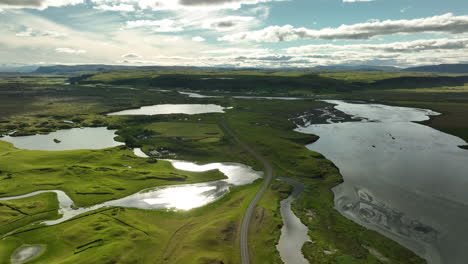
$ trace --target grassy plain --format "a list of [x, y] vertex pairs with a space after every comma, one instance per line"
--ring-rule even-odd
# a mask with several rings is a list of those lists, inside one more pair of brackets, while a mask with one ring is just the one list
[[[313, 263], [378, 263], [378, 259], [363, 246], [370, 246], [395, 263], [423, 263], [421, 259], [397, 244], [346, 219], [333, 209], [333, 196], [331, 188], [343, 181], [336, 167], [321, 155], [306, 149], [305, 145], [314, 141], [317, 137], [293, 132], [294, 126], [288, 119], [306, 111], [323, 106], [324, 103], [309, 100], [299, 101], [236, 100], [228, 98], [192, 99], [173, 92], [157, 92], [156, 88], [174, 89], [182, 84], [184, 89], [214, 92], [218, 89], [225, 95], [237, 93], [279, 95], [299, 94], [308, 96], [318, 93], [336, 98], [374, 100], [386, 103], [431, 108], [444, 114], [427, 122], [431, 126], [466, 138], [468, 107], [465, 93], [433, 93], [417, 90], [386, 90], [357, 87], [352, 83], [360, 82], [369, 84], [389, 78], [424, 77], [437, 78], [441, 75], [354, 73], [327, 73], [263, 71], [209, 72], [169, 72], [164, 73], [146, 72], [141, 73], [116, 71], [98, 74], [83, 80], [89, 85], [65, 85], [25, 82], [21, 91], [10, 84], [0, 85], [0, 127], [5, 132], [16, 130], [21, 134], [51, 131], [71, 126], [62, 123], [63, 119], [76, 121], [76, 126], [88, 126], [109, 125], [116, 128], [123, 141], [140, 146], [145, 150], [163, 148], [177, 154], [177, 158], [205, 163], [227, 161], [240, 162], [262, 170], [256, 161], [236, 145], [234, 141], [223, 134], [218, 125], [220, 113], [194, 116], [177, 115], [144, 117], [107, 117], [104, 113], [144, 105], [164, 103], [216, 103], [235, 108], [225, 113], [225, 119], [238, 136], [274, 165], [276, 176], [293, 178], [304, 183], [307, 189], [293, 204], [295, 212], [309, 228], [313, 244], [306, 244], [303, 249], [305, 256]], [[0, 263], [7, 262], [8, 255], [21, 244], [46, 244], [48, 248], [45, 254], [32, 263], [191, 263], [204, 264], [239, 263], [238, 232], [245, 207], [260, 185], [256, 184], [238, 188], [213, 204], [185, 212], [174, 212], [113, 208], [87, 214], [58, 225], [36, 229], [29, 227], [0, 241]], [[217, 179], [221, 176], [217, 173], [195, 174], [177, 171], [162, 161], [152, 164], [136, 157], [128, 150], [121, 148], [93, 151], [71, 151], [52, 153], [18, 150], [5, 143], [0, 143], [1, 196], [51, 188], [64, 190], [80, 205], [87, 205], [124, 196], [150, 186]], [[281, 263], [276, 247], [281, 225], [278, 202], [285, 197], [290, 189], [283, 183], [273, 183], [257, 207], [250, 239], [253, 263]], [[239, 80], [228, 85], [217, 77], [229, 77]], [[233, 89], [247, 83], [250, 90]], [[441, 83], [452, 82], [452, 79], [441, 79]], [[441, 86], [423, 89], [446, 89]], [[394, 79], [387, 85], [393, 88]], [[14, 107], [16, 101], [23, 107]]]
[[0, 201], [0, 234], [5, 234], [16, 229], [35, 222], [39, 220], [50, 220], [58, 218], [58, 203], [56, 193], [43, 193], [35, 196], [16, 200], [4, 201]]
[[216, 180], [224, 177], [220, 172], [214, 171], [197, 173], [175, 170], [169, 162], [161, 161], [154, 163], [149, 163], [144, 159], [138, 158], [129, 150], [122, 147], [99, 150], [47, 151], [37, 151], [16, 149], [9, 143], [0, 141], [0, 154], [2, 161], [0, 165], [0, 175], [2, 183], [0, 187], [0, 193], [1, 197], [19, 195], [29, 193], [33, 191], [55, 189], [65, 191], [79, 207], [88, 206], [109, 200], [124, 197], [149, 187]]
[[117, 208], [110, 208], [93, 212], [54, 226], [39, 228], [31, 228], [0, 241], [0, 247], [6, 254], [0, 255], [0, 263], [8, 263], [8, 257], [15, 248], [22, 244], [47, 244], [47, 251], [39, 259], [30, 263], [93, 263], [97, 264], [120, 263], [126, 264], [135, 263], [143, 264], [148, 263], [198, 263], [202, 264], [239, 263], [237, 230], [244, 211], [253, 195], [260, 186], [260, 181], [248, 186], [237, 188], [221, 199], [204, 207], [184, 212], [176, 212], [157, 210], [152, 211], [144, 210]]
[[158, 122], [147, 126], [146, 128], [156, 132], [160, 137], [171, 138], [181, 141], [187, 140], [196, 141], [207, 143], [214, 142], [219, 142], [224, 135], [223, 131], [219, 127], [217, 124], [209, 124], [198, 122], [199, 123], [179, 122]]

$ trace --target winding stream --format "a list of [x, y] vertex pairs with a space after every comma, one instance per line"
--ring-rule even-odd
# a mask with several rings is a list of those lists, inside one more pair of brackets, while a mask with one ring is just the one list
[[[120, 199], [109, 201], [89, 207], [75, 208], [73, 200], [64, 192], [59, 190], [43, 190], [17, 196], [0, 198], [0, 201], [20, 199], [50, 192], [56, 193], [59, 203], [59, 219], [41, 222], [47, 225], [53, 225], [61, 223], [78, 215], [105, 207], [127, 207], [145, 209], [169, 209], [186, 210], [203, 206], [216, 200], [228, 192], [231, 187], [249, 184], [262, 177], [263, 172], [255, 171], [251, 167], [237, 163], [214, 163], [203, 165], [198, 165], [192, 162], [173, 160], [165, 160], [171, 163], [174, 168], [185, 171], [200, 172], [218, 170], [225, 175], [227, 179], [202, 183], [174, 185], [147, 189]], [[85, 149], [100, 149], [124, 144], [114, 141], [115, 130], [109, 130], [103, 126], [99, 128], [78, 128], [59, 130], [46, 135], [36, 135], [20, 137], [3, 137], [2, 140], [13, 143], [15, 147], [22, 149], [51, 151]], [[137, 148], [133, 150], [136, 156], [143, 158], [149, 158], [141, 149]], [[193, 114], [200, 110], [197, 105], [191, 105], [186, 110]], [[173, 108], [166, 108], [165, 111], [173, 111]], [[57, 144], [54, 139], [61, 140]]]
[[302, 247], [305, 242], [311, 241], [308, 235], [309, 230], [294, 213], [291, 208], [292, 202], [303, 192], [304, 188], [302, 183], [286, 178], [279, 178], [279, 180], [284, 181], [292, 185], [294, 189], [289, 197], [281, 201], [280, 209], [283, 222], [280, 239], [277, 248], [280, 253], [281, 258], [285, 264], [310, 264], [304, 257], [302, 253]]
[[195, 172], [199, 172], [213, 170], [217, 169], [225, 175], [227, 179], [209, 182], [192, 184], [185, 184], [153, 188], [147, 189], [123, 198], [109, 201], [89, 207], [78, 208], [74, 208], [72, 199], [65, 193], [59, 190], [52, 190], [38, 191], [23, 195], [17, 196], [0, 198], [0, 201], [19, 199], [34, 196], [38, 194], [50, 192], [56, 193], [59, 201], [59, 214], [62, 216], [58, 219], [41, 222], [47, 225], [53, 225], [61, 223], [83, 213], [107, 207], [124, 207], [144, 209], [168, 209], [187, 210], [205, 205], [218, 199], [227, 193], [231, 187], [249, 184], [262, 177], [262, 172], [256, 171], [250, 167], [239, 163], [215, 163], [203, 165], [198, 165], [194, 163], [184, 161], [168, 160], [176, 169]]
[[321, 136], [317, 142], [307, 146], [309, 149], [322, 153], [339, 167], [345, 182], [334, 189], [335, 197], [335, 208], [346, 217], [370, 229], [377, 231], [407, 247], [433, 264], [445, 263], [450, 264], [466, 263], [468, 243], [468, 201], [468, 151], [457, 147], [467, 143], [459, 138], [413, 122], [426, 120], [437, 113], [429, 110], [372, 104], [360, 104], [331, 100], [328, 103], [334, 104], [335, 108], [349, 115], [364, 118], [364, 121], [312, 125], [296, 128], [299, 132], [315, 134]]

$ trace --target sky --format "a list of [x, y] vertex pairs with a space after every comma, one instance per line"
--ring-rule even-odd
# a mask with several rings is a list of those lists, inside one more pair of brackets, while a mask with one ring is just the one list
[[0, 65], [6, 66], [66, 64], [104, 64], [144, 66], [148, 65], [171, 66], [262, 67], [272, 68], [285, 67], [310, 67], [328, 65], [371, 65], [404, 67], [446, 63], [468, 63], [468, 0], [233, 0], [0, 0]]

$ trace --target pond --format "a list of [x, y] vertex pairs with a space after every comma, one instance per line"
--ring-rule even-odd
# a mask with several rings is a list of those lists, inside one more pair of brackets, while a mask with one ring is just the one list
[[296, 129], [298, 132], [315, 134], [321, 137], [317, 142], [307, 146], [310, 149], [321, 153], [336, 164], [344, 178], [344, 183], [334, 188], [336, 209], [346, 217], [370, 229], [375, 230], [398, 242], [428, 260], [429, 263], [466, 263], [468, 240], [463, 234], [468, 234], [468, 193], [466, 188], [468, 184], [468, 152], [457, 146], [467, 144], [462, 139], [413, 122], [426, 120], [437, 113], [429, 110], [381, 105], [377, 104], [350, 103], [341, 101], [331, 100], [327, 103], [335, 104], [335, 108], [349, 115], [364, 119], [356, 122], [305, 125]]
[[125, 110], [107, 114], [111, 116], [114, 115], [155, 115], [178, 114], [186, 114], [191, 115], [209, 113], [224, 113], [225, 108], [219, 105], [211, 104], [158, 104], [160, 105], [144, 106], [137, 109], [133, 109]]
[[21, 136], [17, 137], [7, 136], [0, 138], [0, 140], [6, 141], [12, 143], [17, 148], [22, 149], [33, 150], [56, 151], [86, 149], [102, 149], [121, 145], [125, 144], [114, 140], [116, 130], [110, 130], [105, 127], [86, 127], [84, 128], [76, 128], [59, 130], [48, 134], [40, 134], [28, 136]]
[[31, 245], [33, 246], [27, 245], [23, 245], [16, 249], [12, 255], [10, 260], [12, 264], [20, 264], [28, 262], [28, 261], [33, 259], [40, 255], [45, 249], [45, 246], [41, 245]]

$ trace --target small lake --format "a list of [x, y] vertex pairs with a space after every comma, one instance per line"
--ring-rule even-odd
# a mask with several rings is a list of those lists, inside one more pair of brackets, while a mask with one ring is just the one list
[[375, 230], [398, 242], [434, 264], [444, 263], [451, 264], [466, 263], [468, 256], [468, 190], [468, 151], [456, 147], [467, 144], [462, 139], [413, 122], [427, 120], [429, 116], [438, 114], [429, 110], [372, 104], [362, 104], [331, 100], [327, 103], [335, 104], [335, 108], [351, 116], [364, 118], [365, 121], [309, 125], [295, 129], [300, 132], [319, 135], [321, 139], [307, 147], [324, 155], [338, 166], [344, 178], [344, 183], [334, 188], [335, 198], [335, 208], [346, 217], [370, 229]]
[[111, 116], [114, 115], [155, 115], [178, 114], [186, 114], [190, 115], [210, 113], [224, 113], [225, 108], [219, 105], [211, 104], [158, 104], [160, 105], [144, 106], [137, 109], [133, 109], [125, 110], [107, 114]]
[[[116, 130], [110, 130], [105, 127], [86, 127], [84, 128], [76, 128], [59, 130], [48, 134], [40, 134], [28, 136], [23, 136], [15, 137], [7, 136], [0, 138], [0, 140], [6, 141], [12, 143], [17, 148], [22, 149], [33, 150], [56, 151], [86, 149], [103, 149], [125, 144], [114, 140]], [[57, 142], [53, 140], [58, 140]]]

